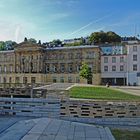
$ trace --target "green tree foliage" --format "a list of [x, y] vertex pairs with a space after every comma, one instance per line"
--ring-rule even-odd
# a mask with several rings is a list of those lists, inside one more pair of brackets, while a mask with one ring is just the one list
[[0, 51], [9, 50], [13, 50], [15, 45], [18, 44], [16, 42], [9, 40], [10, 41], [7, 41], [3, 42], [5, 41], [0, 41]]
[[36, 43], [38, 42], [33, 38], [28, 39], [28, 42], [33, 43], [37, 44]]
[[79, 73], [81, 77], [87, 80], [87, 83], [91, 83], [92, 82], [92, 78], [93, 76], [91, 70], [91, 68], [85, 63], [83, 63], [81, 67], [80, 73]]
[[91, 34], [89, 40], [90, 44], [102, 44], [107, 42], [108, 43], [114, 43], [121, 42], [121, 37], [114, 32], [111, 31], [107, 32], [102, 31], [98, 32], [95, 32]]
[[106, 33], [107, 35], [107, 39], [109, 43], [116, 42], [121, 42], [121, 37], [114, 32], [110, 31]]
[[0, 51], [1, 51], [5, 50], [6, 46], [5, 47], [5, 42], [1, 41], [0, 42]]
[[62, 42], [58, 39], [54, 40], [51, 42], [51, 45], [56, 46], [58, 46], [62, 44]]

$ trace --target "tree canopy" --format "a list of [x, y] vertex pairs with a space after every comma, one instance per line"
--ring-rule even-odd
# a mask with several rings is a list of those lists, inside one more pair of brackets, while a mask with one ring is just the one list
[[121, 37], [117, 34], [114, 32], [111, 31], [107, 32], [101, 31], [99, 32], [95, 32], [91, 34], [89, 38], [89, 42], [92, 44], [98, 44], [107, 43], [105, 42], [110, 43], [114, 43], [121, 42]]
[[58, 39], [54, 40], [51, 42], [52, 47], [53, 46], [58, 46], [62, 44], [62, 42]]
[[16, 42], [12, 41], [8, 40], [10, 41], [7, 41], [3, 42], [5, 41], [0, 41], [0, 51], [9, 50], [13, 50], [15, 45], [16, 45]]
[[37, 41], [33, 38], [31, 38], [27, 40], [29, 41], [27, 42], [35, 43], [36, 45]]

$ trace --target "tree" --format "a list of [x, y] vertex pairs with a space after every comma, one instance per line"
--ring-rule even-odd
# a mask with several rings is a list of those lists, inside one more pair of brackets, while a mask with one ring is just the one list
[[81, 68], [80, 73], [79, 73], [82, 78], [86, 79], [88, 84], [92, 84], [92, 77], [93, 77], [91, 69], [86, 63], [83, 63]]
[[13, 48], [13, 42], [9, 40], [10, 41], [5, 41], [5, 49], [8, 50], [12, 50]]
[[24, 41], [25, 42], [27, 42], [27, 38], [25, 36]]
[[0, 51], [1, 51], [5, 50], [6, 46], [5, 47], [5, 42], [4, 41], [0, 41]]
[[121, 37], [114, 32], [111, 31], [107, 32], [102, 31], [98, 32], [95, 32], [90, 35], [89, 40], [90, 44], [102, 44], [107, 43], [105, 42], [112, 43], [121, 42]]
[[107, 39], [109, 43], [116, 42], [121, 42], [121, 37], [114, 32], [110, 31], [106, 33], [107, 35]]
[[33, 38], [28, 39], [28, 42], [33, 43], [37, 44], [36, 43], [38, 42]]
[[50, 43], [54, 46], [58, 46], [62, 44], [62, 43], [58, 38], [57, 40], [54, 40]]

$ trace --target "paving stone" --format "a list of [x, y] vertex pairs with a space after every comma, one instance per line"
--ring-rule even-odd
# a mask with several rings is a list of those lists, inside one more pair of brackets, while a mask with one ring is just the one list
[[[46, 136], [42, 135], [38, 140], [55, 140], [55, 136], [54, 135], [50, 135]], [[33, 140], [34, 140], [34, 139], [33, 138]]]
[[[37, 134], [28, 134], [24, 136], [21, 140], [38, 140], [40, 136], [40, 133], [39, 135]], [[17, 138], [17, 140], [18, 140], [18, 139]]]
[[67, 136], [58, 136], [60, 135], [56, 136], [55, 140], [67, 140]]
[[99, 138], [86, 138], [86, 140], [102, 140]]
[[75, 136], [74, 139], [75, 140], [86, 140], [86, 138], [84, 137], [79, 137]]
[[[29, 120], [17, 121], [17, 123], [14, 119], [14, 124], [10, 124], [12, 125], [1, 133], [0, 134], [0, 140], [114, 140], [112, 135], [109, 129], [93, 125], [86, 124], [68, 121], [60, 120], [56, 119], [44, 118], [41, 118], [37, 119], [33, 119]], [[13, 122], [12, 118], [11, 121], [12, 122]], [[0, 120], [1, 122], [1, 118]]]

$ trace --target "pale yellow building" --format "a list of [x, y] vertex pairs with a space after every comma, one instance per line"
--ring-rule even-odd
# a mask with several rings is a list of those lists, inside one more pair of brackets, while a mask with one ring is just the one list
[[83, 61], [84, 62], [87, 63], [91, 69], [93, 73], [92, 83], [95, 84], [100, 84], [101, 79], [100, 76], [100, 50], [98, 46], [84, 46], [64, 47], [46, 48], [43, 46], [38, 44], [34, 44], [29, 42], [22, 42], [16, 46], [14, 50], [10, 51], [1, 51], [0, 54], [0, 83], [3, 83], [30, 84], [32, 83], [41, 84], [57, 82], [80, 83], [86, 83], [86, 80], [82, 79], [79, 75], [79, 71]]

